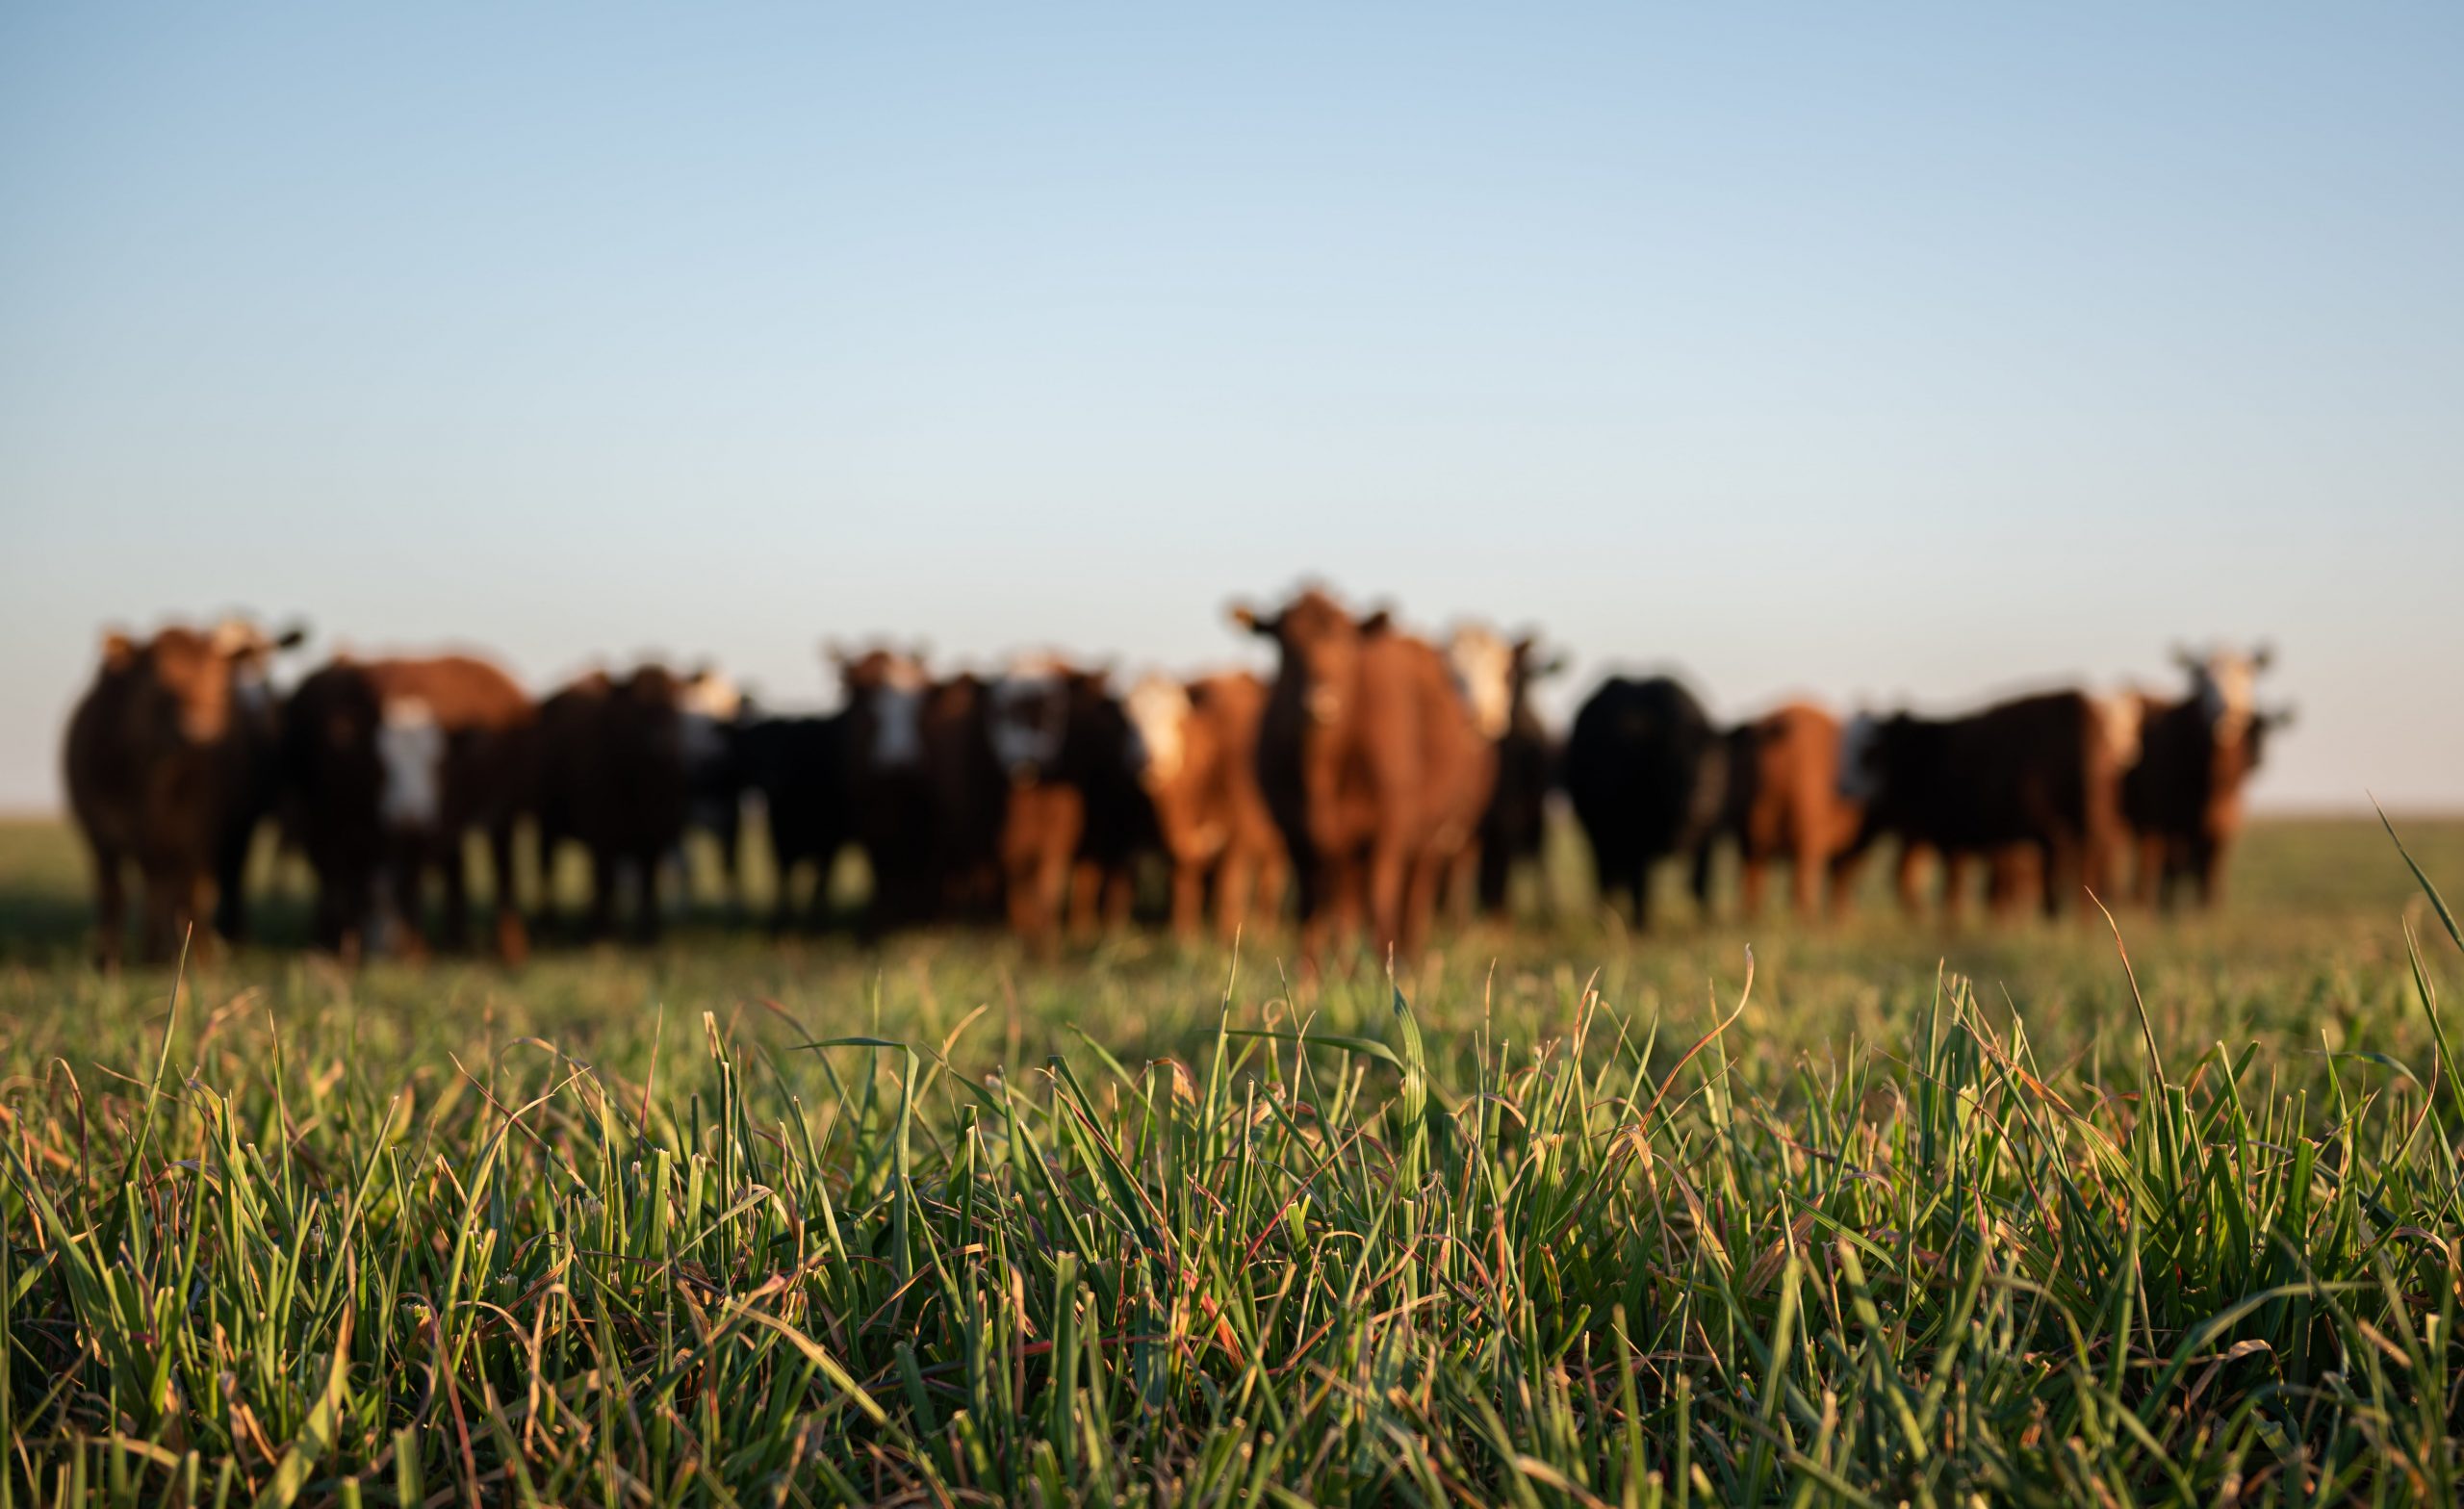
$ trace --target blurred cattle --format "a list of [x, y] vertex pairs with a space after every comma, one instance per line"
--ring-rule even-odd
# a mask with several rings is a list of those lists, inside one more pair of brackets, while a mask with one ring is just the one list
[[590, 856], [591, 890], [587, 929], [591, 937], [606, 937], [614, 929], [618, 890], [629, 879], [634, 890], [634, 936], [645, 941], [656, 937], [660, 923], [659, 893], [662, 865], [682, 838], [691, 791], [682, 682], [663, 667], [652, 663], [620, 678], [592, 672], [552, 695], [538, 708], [538, 776], [535, 806], [543, 879], [542, 914], [552, 911], [552, 874], [559, 847], [566, 840], [578, 841]]
[[1442, 890], [1476, 882], [1480, 823], [1495, 785], [1496, 756], [1435, 647], [1394, 628], [1383, 611], [1358, 621], [1324, 592], [1310, 588], [1271, 617], [1236, 606], [1234, 622], [1277, 642], [1280, 665], [1261, 721], [1258, 756], [1261, 786], [1296, 868], [1305, 946], [1316, 955], [1330, 928], [1349, 933], [1366, 920], [1373, 945], [1411, 952], [1419, 947]]
[[[1729, 781], [1730, 750], [1699, 702], [1682, 684], [1666, 676], [1638, 679], [1611, 677], [1578, 708], [1569, 731], [1562, 762], [1562, 781], [1590, 845], [1601, 902], [1616, 908], [1620, 894], [1630, 898], [1631, 922], [1640, 930], [1651, 926], [1651, 869], [1658, 859], [1696, 852], [1718, 824]], [[1708, 868], [1698, 863], [1694, 879], [1697, 903], [1707, 908]]]
[[844, 711], [825, 717], [756, 718], [731, 727], [732, 764], [744, 790], [761, 797], [775, 870], [774, 932], [784, 933], [791, 924], [799, 877], [808, 868], [812, 874], [808, 916], [816, 929], [827, 920], [831, 876], [839, 850], [853, 838], [848, 779], [850, 718]]
[[2177, 659], [2192, 680], [2189, 695], [2176, 703], [2147, 703], [2140, 728], [2139, 757], [2121, 780], [2121, 807], [2138, 851], [2133, 891], [2140, 902], [2169, 908], [2180, 883], [2192, 884], [2200, 907], [2212, 906], [2221, 893], [2223, 862], [2243, 823], [2243, 787], [2260, 763], [2268, 732], [2290, 722], [2290, 713], [2260, 711], [2256, 705], [2256, 678], [2271, 664], [2272, 652], [2264, 647], [2248, 653], [2220, 649], [2201, 657], [2178, 651]]
[[528, 942], [519, 910], [513, 839], [519, 815], [530, 803], [536, 772], [537, 708], [518, 685], [492, 663], [464, 655], [359, 661], [340, 656], [305, 679], [285, 704], [281, 727], [285, 823], [317, 875], [316, 934], [321, 945], [350, 955], [382, 943], [389, 924], [401, 927], [405, 952], [422, 951], [424, 881], [430, 870], [441, 874], [445, 894], [443, 942], [455, 948], [466, 942], [469, 911], [464, 839], [474, 829], [486, 832], [493, 866], [496, 951], [510, 962], [526, 956]]
[[880, 646], [852, 655], [834, 651], [845, 697], [844, 775], [853, 838], [862, 849], [872, 874], [872, 894], [865, 920], [867, 934], [926, 920], [937, 910], [940, 831], [937, 820], [948, 816], [948, 805], [937, 787], [947, 761], [928, 759], [926, 714], [936, 690], [919, 656]]
[[1490, 740], [1496, 752], [1496, 779], [1479, 831], [1478, 903], [1483, 911], [1499, 918], [1510, 914], [1512, 876], [1518, 864], [1539, 869], [1546, 828], [1546, 802], [1553, 779], [1553, 751], [1546, 729], [1529, 703], [1530, 684], [1562, 669], [1561, 659], [1540, 659], [1535, 638], [1527, 635], [1510, 643], [1485, 627], [1467, 625], [1450, 636], [1447, 658], [1483, 736]]
[[[1841, 725], [1826, 711], [1810, 703], [1790, 703], [1727, 734], [1729, 758], [1719, 832], [1735, 840], [1739, 856], [1741, 910], [1749, 920], [1759, 915], [1771, 863], [1784, 858], [1791, 866], [1791, 899], [1798, 917], [1810, 922], [1818, 913], [1818, 892], [1827, 891], [1828, 908], [1834, 916], [1844, 914], [1863, 813], [1840, 789]], [[1711, 842], [1707, 837], [1698, 852], [1698, 872], [1708, 860]], [[1697, 895], [1707, 887], [1698, 878]]]
[[1048, 951], [1057, 940], [1065, 908], [1072, 930], [1082, 935], [1127, 919], [1131, 898], [1130, 856], [1151, 830], [1143, 796], [1127, 767], [1130, 727], [1102, 672], [1080, 669], [1049, 654], [1016, 658], [986, 691], [986, 733], [1005, 784], [998, 845], [1006, 910], [1014, 932], [1032, 947]]
[[[732, 679], [708, 665], [698, 668], [680, 684], [678, 701], [686, 780], [686, 829], [708, 832], [718, 849], [722, 884], [732, 913], [742, 913], [741, 829], [743, 797], [750, 783], [738, 761], [737, 735], [756, 716], [750, 700]], [[690, 898], [690, 878], [680, 848], [675, 856], [679, 897]]]
[[1171, 868], [1170, 925], [1184, 942], [1197, 937], [1208, 890], [1212, 888], [1218, 933], [1227, 941], [1239, 935], [1253, 909], [1271, 921], [1280, 905], [1290, 870], [1283, 840], [1258, 783], [1256, 747], [1268, 691], [1258, 677], [1234, 671], [1184, 682], [1154, 675], [1134, 684], [1122, 703], [1130, 727], [1128, 761], [1151, 805], [1160, 843]]
[[1968, 865], [1979, 860], [1995, 866], [1997, 894], [2013, 897], [2012, 865], [2034, 863], [2046, 915], [2059, 915], [2081, 886], [2095, 887], [2107, 869], [2119, 838], [2119, 742], [2098, 702], [2074, 690], [2020, 698], [1964, 717], [1937, 720], [1901, 712], [1883, 719], [1860, 715], [1843, 736], [1842, 794], [1865, 805], [1861, 840], [1890, 833], [1902, 840], [1898, 885], [1903, 908], [1919, 910], [1919, 864], [1929, 851], [1943, 861], [1943, 914], [1958, 916]]
[[142, 958], [166, 959], [197, 920], [209, 879], [216, 891], [216, 931], [234, 942], [246, 935], [244, 872], [253, 835], [272, 800], [277, 714], [268, 678], [274, 652], [299, 643], [299, 629], [271, 640], [253, 625], [229, 619], [208, 632], [175, 625], [141, 642], [116, 631], [106, 636], [97, 678], [73, 711], [64, 745], [64, 777], [71, 812], [91, 855], [96, 891], [98, 961], [110, 968], [120, 960], [126, 919], [126, 869], [133, 864], [143, 885]]

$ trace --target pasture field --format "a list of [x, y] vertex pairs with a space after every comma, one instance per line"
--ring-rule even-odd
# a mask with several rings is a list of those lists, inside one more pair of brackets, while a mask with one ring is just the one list
[[[2255, 824], [2219, 914], [2170, 919], [2117, 908], [2127, 968], [2103, 919], [1946, 930], [1865, 909], [1844, 926], [1697, 921], [1674, 896], [1647, 939], [1595, 919], [1569, 841], [1553, 857], [1553, 917], [1457, 934], [1392, 979], [1374, 961], [1298, 979], [1272, 934], [1189, 950], [1140, 933], [1038, 963], [987, 934], [774, 940], [697, 911], [655, 949], [550, 948], [518, 971], [466, 959], [346, 971], [281, 948], [192, 961], [105, 980], [85, 967], [82, 860], [57, 824], [0, 824], [0, 1377], [7, 1503], [1516, 1503], [2425, 1502], [2456, 1497], [2464, 1377], [2464, 1073], [2448, 1054], [2464, 957], [2426, 889], [2374, 821]], [[2464, 902], [2464, 820], [2396, 819], [2412, 859]], [[276, 896], [266, 928], [296, 931], [298, 903]]]

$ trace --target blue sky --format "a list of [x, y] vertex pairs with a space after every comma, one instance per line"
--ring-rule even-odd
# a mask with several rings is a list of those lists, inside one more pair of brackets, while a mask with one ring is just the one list
[[0, 806], [54, 803], [56, 738], [105, 626], [244, 605], [312, 620], [321, 648], [481, 644], [543, 685], [600, 655], [718, 656], [783, 704], [824, 697], [819, 641], [893, 630], [958, 657], [1050, 642], [1141, 668], [1255, 659], [1219, 609], [1314, 571], [1432, 627], [1464, 613], [1547, 628], [1582, 666], [1681, 665], [1728, 716], [1788, 695], [1945, 707], [2051, 679], [2167, 684], [2173, 642], [2269, 635], [2281, 652], [2270, 697], [2301, 709], [2261, 789], [2276, 805], [2464, 806], [2464, 632], [2452, 601], [2464, 532], [2464, 9], [2371, 7], [1225, 8], [138, 7], [0, 9]]

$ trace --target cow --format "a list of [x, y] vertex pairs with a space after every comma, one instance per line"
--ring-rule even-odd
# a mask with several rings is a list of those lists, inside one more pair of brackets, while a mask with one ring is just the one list
[[268, 678], [274, 652], [300, 643], [298, 628], [271, 640], [252, 624], [232, 618], [208, 630], [171, 625], [141, 642], [116, 630], [105, 636], [97, 678], [72, 712], [64, 746], [64, 777], [72, 816], [91, 855], [96, 899], [98, 965], [115, 969], [121, 959], [127, 909], [126, 869], [134, 865], [144, 887], [140, 957], [152, 961], [167, 958], [200, 918], [208, 881], [215, 886], [215, 930], [231, 942], [246, 937], [245, 868], [255, 831], [271, 806], [276, 714]]
[[1539, 871], [1546, 830], [1546, 807], [1555, 751], [1528, 697], [1532, 683], [1563, 669], [1563, 657], [1539, 658], [1536, 638], [1527, 634], [1510, 643], [1486, 627], [1465, 625], [1450, 635], [1447, 658], [1483, 734], [1495, 747], [1497, 770], [1492, 795], [1481, 823], [1477, 900], [1482, 912], [1502, 918], [1510, 914], [1512, 875], [1519, 864]]
[[1258, 782], [1258, 732], [1268, 696], [1266, 685], [1249, 672], [1226, 672], [1186, 682], [1152, 675], [1135, 683], [1122, 701], [1130, 730], [1128, 763], [1151, 806], [1161, 846], [1171, 868], [1169, 927], [1185, 944], [1197, 938], [1210, 882], [1219, 934], [1228, 942], [1239, 935], [1254, 910], [1270, 920], [1279, 908], [1290, 870], [1283, 841]]
[[1331, 931], [1350, 934], [1365, 920], [1373, 946], [1416, 953], [1443, 890], [1476, 882], [1480, 828], [1496, 780], [1496, 756], [1435, 647], [1394, 627], [1383, 610], [1359, 620], [1324, 591], [1310, 587], [1272, 616], [1236, 604], [1232, 622], [1278, 644], [1279, 665], [1261, 721], [1257, 756], [1260, 784], [1296, 871], [1305, 952], [1315, 959]]
[[[1720, 819], [1728, 784], [1731, 751], [1698, 699], [1673, 677], [1657, 676], [1637, 679], [1612, 676], [1583, 703], [1569, 729], [1562, 763], [1562, 782], [1590, 845], [1601, 902], [1645, 932], [1651, 925], [1651, 871], [1657, 860], [1698, 851]], [[1695, 865], [1697, 906], [1708, 909], [1708, 867]], [[1629, 898], [1630, 913], [1620, 908], [1619, 895]]]
[[[590, 857], [592, 891], [586, 931], [592, 937], [606, 937], [614, 930], [618, 887], [629, 875], [634, 888], [636, 939], [654, 941], [660, 928], [660, 873], [683, 836], [692, 785], [684, 706], [686, 684], [660, 665], [649, 663], [618, 678], [598, 671], [584, 676], [546, 699], [538, 708], [538, 763], [535, 806], [543, 877], [552, 877], [559, 846], [567, 838], [580, 842]], [[552, 886], [542, 884], [542, 915], [552, 911]]]
[[732, 766], [746, 790], [760, 797], [769, 835], [775, 874], [774, 934], [783, 934], [793, 922], [798, 877], [808, 866], [812, 873], [808, 914], [816, 929], [828, 919], [830, 881], [839, 851], [854, 838], [847, 776], [851, 716], [844, 711], [821, 717], [761, 717], [731, 725]]
[[863, 926], [867, 937], [928, 919], [938, 910], [945, 807], [937, 789], [948, 760], [935, 758], [927, 737], [928, 703], [936, 703], [935, 731], [949, 733], [949, 700], [926, 674], [921, 655], [879, 646], [860, 652], [829, 652], [838, 666], [845, 701], [844, 779], [852, 836], [864, 852], [873, 882]]
[[309, 860], [319, 884], [314, 929], [319, 944], [350, 958], [379, 944], [398, 924], [404, 953], [424, 952], [424, 891], [428, 871], [440, 872], [445, 893], [443, 942], [452, 948], [466, 942], [469, 918], [464, 837], [475, 829], [487, 835], [493, 871], [496, 952], [510, 964], [527, 956], [527, 937], [519, 908], [514, 838], [519, 817], [532, 803], [536, 772], [537, 709], [527, 695], [500, 668], [470, 655], [359, 660], [341, 654], [302, 681], [285, 704], [282, 717], [283, 826]]
[[[1840, 790], [1841, 724], [1824, 709], [1802, 702], [1788, 703], [1729, 731], [1726, 783], [1717, 836], [1734, 839], [1739, 857], [1741, 911], [1750, 920], [1759, 915], [1771, 862], [1784, 858], [1791, 864], [1791, 902], [1800, 920], [1812, 921], [1819, 913], [1818, 896], [1825, 894], [1832, 916], [1845, 914], [1863, 814]], [[1697, 852], [1698, 874], [1708, 865], [1712, 838], [1707, 837]], [[1707, 882], [1697, 881], [1698, 895], [1707, 889]]]
[[1065, 907], [1071, 930], [1083, 938], [1102, 924], [1125, 921], [1131, 899], [1131, 857], [1153, 828], [1145, 798], [1126, 767], [1130, 727], [1103, 671], [1080, 669], [1052, 654], [1018, 656], [986, 690], [986, 735], [1005, 784], [998, 845], [1005, 907], [1012, 930], [1032, 948], [1049, 953], [1058, 937]]
[[[741, 840], [742, 800], [750, 782], [738, 763], [737, 733], [758, 716], [750, 698], [732, 678], [706, 664], [696, 669], [681, 684], [679, 700], [687, 785], [686, 829], [708, 832], [718, 849], [722, 882], [731, 913], [740, 915], [743, 908]], [[678, 896], [690, 897], [689, 872], [680, 847], [672, 862], [679, 875]]]
[[2272, 664], [2272, 652], [2263, 646], [2249, 653], [2219, 649], [2201, 657], [2178, 651], [2175, 657], [2191, 680], [2189, 695], [2177, 702], [2146, 702], [2141, 722], [2138, 757], [2121, 780], [2121, 812], [2138, 848], [2133, 896], [2142, 904], [2170, 908], [2178, 886], [2188, 882], [2203, 908], [2221, 897], [2224, 862], [2243, 822], [2243, 788], [2259, 764], [2269, 731], [2290, 722], [2290, 713], [2262, 711], [2256, 707], [2256, 678]]
[[2014, 897], [2017, 859], [2008, 851], [2025, 849], [2041, 876], [2041, 908], [2049, 917], [2064, 912], [2075, 889], [2097, 885], [2119, 836], [2118, 742], [2097, 701], [2078, 691], [2059, 691], [2015, 699], [1969, 715], [1937, 720], [1901, 712], [1886, 717], [1860, 715], [1842, 734], [1841, 794], [1863, 803], [1865, 813], [1858, 846], [1887, 833], [1901, 840], [1898, 885], [1902, 907], [1912, 915], [1921, 909], [1918, 865], [1929, 851], [1943, 859], [1943, 916], [1958, 918], [1968, 865], [1981, 861], [1995, 866], [1997, 893], [2006, 904]]

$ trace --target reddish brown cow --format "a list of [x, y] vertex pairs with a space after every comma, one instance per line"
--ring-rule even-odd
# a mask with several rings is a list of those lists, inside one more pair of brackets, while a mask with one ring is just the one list
[[315, 928], [321, 944], [351, 957], [378, 941], [391, 924], [403, 928], [405, 952], [421, 952], [424, 881], [435, 870], [445, 890], [443, 942], [454, 948], [466, 941], [469, 910], [464, 838], [475, 828], [488, 836], [493, 866], [496, 949], [509, 963], [525, 957], [528, 945], [519, 908], [513, 839], [518, 817], [531, 803], [536, 771], [536, 707], [519, 686], [498, 667], [466, 655], [359, 661], [341, 656], [304, 680], [285, 706], [283, 727], [286, 823], [309, 859], [320, 882]]
[[133, 863], [145, 888], [141, 948], [146, 959], [166, 959], [198, 919], [207, 881], [216, 882], [218, 929], [234, 941], [245, 934], [244, 870], [251, 839], [269, 805], [275, 714], [266, 678], [272, 652], [299, 642], [296, 629], [275, 642], [251, 626], [229, 620], [209, 633], [174, 626], [141, 643], [116, 631], [106, 636], [97, 678], [73, 712], [64, 742], [64, 772], [71, 811], [92, 856], [98, 921], [97, 959], [106, 968], [119, 962], [126, 919], [125, 868]]
[[1271, 618], [1236, 607], [1234, 621], [1279, 643], [1281, 664], [1261, 723], [1259, 780], [1296, 866], [1306, 947], [1316, 955], [1330, 926], [1348, 932], [1365, 917], [1374, 945], [1416, 951], [1446, 884], [1472, 884], [1478, 860], [1478, 828], [1495, 780], [1496, 757], [1434, 647], [1392, 627], [1383, 612], [1359, 621], [1322, 592], [1311, 588]]
[[2192, 682], [2190, 695], [2178, 703], [2147, 703], [2142, 724], [2139, 758], [2122, 779], [2122, 810], [2139, 848], [2133, 893], [2141, 903], [2170, 908], [2178, 884], [2191, 882], [2201, 907], [2212, 906], [2222, 893], [2224, 862], [2243, 823], [2243, 788], [2260, 761], [2268, 732], [2290, 722], [2290, 713], [2260, 711], [2255, 704], [2256, 678], [2272, 658], [2265, 647], [2247, 654], [2220, 650], [2202, 658], [2176, 652]]
[[1162, 846], [1172, 867], [1170, 926], [1185, 942], [1197, 937], [1209, 883], [1213, 887], [1218, 932], [1227, 941], [1239, 935], [1253, 909], [1270, 920], [1279, 908], [1290, 868], [1283, 842], [1257, 780], [1257, 744], [1268, 693], [1263, 681], [1246, 672], [1230, 672], [1184, 683], [1163, 677], [1145, 677], [1123, 699], [1131, 729], [1130, 763], [1152, 806]]
[[567, 837], [580, 842], [591, 856], [592, 892], [588, 928], [592, 936], [606, 936], [614, 927], [617, 890], [629, 871], [635, 890], [635, 935], [646, 941], [656, 937], [660, 922], [659, 890], [662, 862], [682, 840], [691, 790], [683, 703], [688, 684], [654, 663], [618, 679], [594, 671], [548, 698], [539, 707], [539, 773], [536, 806], [543, 875], [542, 914], [553, 911], [550, 886], [558, 847]]
[[1741, 908], [1748, 919], [1758, 915], [1771, 862], [1784, 858], [1790, 862], [1792, 906], [1803, 920], [1817, 916], [1817, 891], [1827, 877], [1828, 907], [1834, 916], [1845, 913], [1855, 847], [1863, 820], [1860, 806], [1840, 793], [1841, 725], [1826, 711], [1810, 703], [1790, 703], [1731, 732], [1732, 762], [1724, 825], [1739, 847]]

